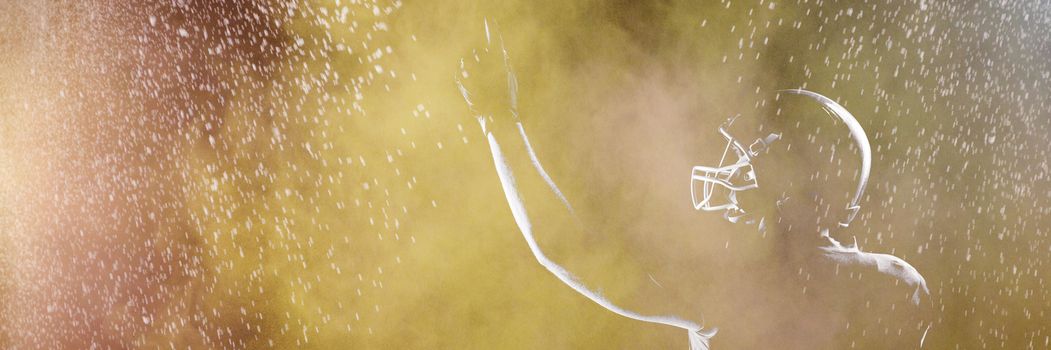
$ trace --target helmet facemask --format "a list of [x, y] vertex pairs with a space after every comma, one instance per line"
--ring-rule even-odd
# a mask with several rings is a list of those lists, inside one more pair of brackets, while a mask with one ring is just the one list
[[[719, 127], [719, 132], [728, 141], [717, 167], [701, 166], [694, 166], [692, 170], [691, 183], [691, 197], [695, 209], [707, 211], [724, 211], [724, 218], [733, 223], [742, 222], [750, 224], [756, 221], [741, 207], [737, 197], [738, 192], [754, 189], [759, 187], [758, 179], [754, 168], [750, 162], [768, 148], [769, 144], [779, 139], [780, 134], [770, 134], [764, 138], [758, 138], [747, 147], [729, 133], [727, 129], [735, 121], [735, 116]], [[727, 164], [731, 150], [736, 158], [735, 163]], [[698, 187], [702, 189], [698, 199]]]

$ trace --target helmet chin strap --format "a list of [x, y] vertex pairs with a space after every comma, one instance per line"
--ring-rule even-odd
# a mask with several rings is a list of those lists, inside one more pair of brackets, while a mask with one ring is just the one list
[[848, 211], [846, 219], [838, 224], [842, 227], [847, 227], [857, 214], [860, 209], [860, 201], [866, 187], [871, 168], [871, 149], [868, 138], [864, 130], [856, 118], [848, 111], [843, 107], [834, 101], [822, 95], [811, 91], [799, 89], [790, 89], [788, 90], [780, 90], [780, 92], [802, 95], [813, 99], [822, 105], [823, 109], [831, 116], [845, 123], [850, 131], [852, 138], [858, 146], [862, 159], [860, 174], [857, 188], [851, 201], [846, 208]]

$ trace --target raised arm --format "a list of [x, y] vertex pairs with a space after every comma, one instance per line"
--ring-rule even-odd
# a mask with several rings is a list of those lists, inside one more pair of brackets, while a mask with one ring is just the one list
[[[702, 327], [694, 322], [671, 316], [642, 315], [619, 306], [588, 286], [564, 267], [548, 257], [538, 242], [535, 233], [537, 220], [546, 220], [545, 216], [535, 216], [537, 212], [544, 212], [545, 206], [531, 203], [557, 200], [564, 209], [560, 214], [569, 216], [571, 220], [563, 220], [564, 225], [543, 225], [545, 229], [558, 230], [552, 233], [552, 237], [563, 233], [584, 232], [569, 202], [541, 164], [518, 117], [517, 108], [517, 81], [511, 68], [508, 55], [499, 36], [495, 39], [487, 21], [485, 28], [486, 36], [486, 48], [461, 62], [461, 72], [458, 82], [459, 89], [472, 113], [478, 121], [489, 145], [498, 177], [515, 221], [537, 261], [562, 282], [585, 297], [616, 314], [640, 321], [667, 325], [685, 329], [689, 334], [690, 347], [694, 350], [708, 349], [708, 339], [715, 334], [714, 330], [702, 331]], [[523, 182], [539, 183], [548, 198], [531, 198], [527, 201], [521, 188]], [[492, 45], [493, 38], [497, 41], [499, 45]], [[495, 59], [500, 63], [493, 66]]]

